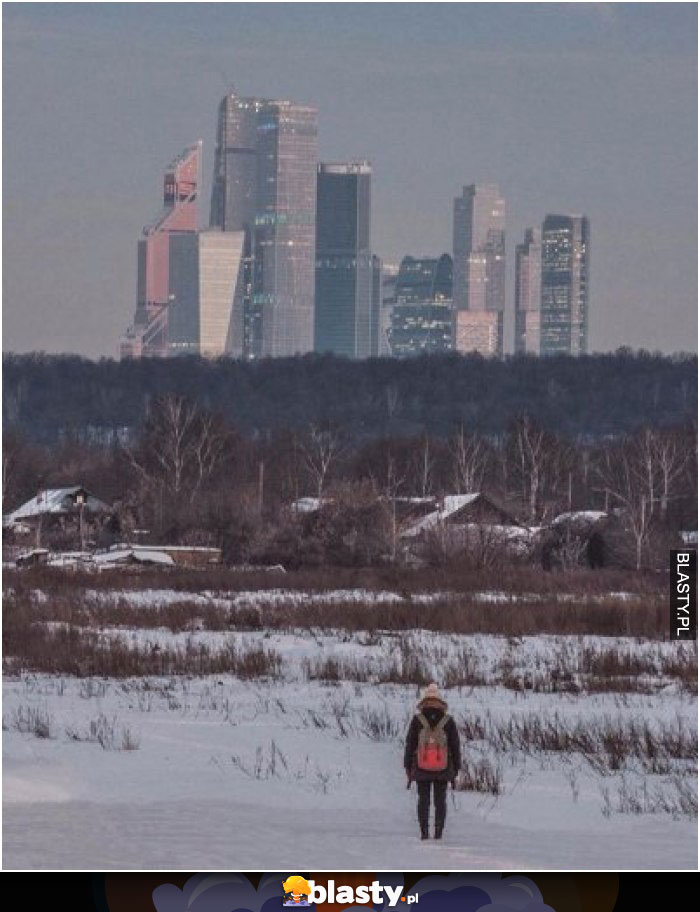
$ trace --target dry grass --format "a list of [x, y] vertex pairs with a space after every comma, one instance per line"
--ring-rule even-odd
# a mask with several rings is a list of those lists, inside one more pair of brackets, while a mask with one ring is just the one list
[[556, 713], [522, 713], [499, 721], [490, 716], [472, 716], [461, 720], [459, 728], [466, 743], [483, 742], [498, 753], [517, 751], [527, 754], [581, 755], [601, 774], [620, 770], [635, 760], [644, 771], [651, 773], [670, 770], [676, 761], [686, 761], [697, 764], [697, 729], [687, 727], [680, 717], [667, 722], [652, 723], [648, 720], [616, 718], [568, 720]]
[[49, 627], [35, 623], [21, 623], [15, 615], [3, 628], [4, 669], [10, 673], [41, 672], [52, 674], [66, 674], [84, 678], [97, 677], [117, 678], [147, 676], [232, 674], [241, 678], [278, 677], [282, 661], [275, 651], [257, 646], [241, 650], [230, 644], [215, 650], [205, 645], [187, 644], [180, 649], [132, 645], [120, 638], [104, 638], [94, 631], [71, 626]]
[[[31, 607], [34, 620], [60, 622], [80, 626], [164, 627], [175, 632], [197, 629], [234, 630], [338, 629], [355, 632], [400, 631], [418, 629], [449, 633], [519, 636], [540, 633], [570, 635], [594, 634], [662, 639], [667, 636], [668, 616], [666, 593], [655, 586], [642, 591], [632, 586], [632, 580], [570, 573], [569, 585], [550, 591], [544, 573], [534, 578], [529, 572], [505, 581], [474, 575], [471, 589], [457, 587], [450, 577], [433, 579], [421, 571], [420, 588], [411, 588], [418, 581], [412, 572], [401, 578], [363, 580], [361, 572], [339, 574], [326, 588], [310, 573], [289, 574], [273, 581], [265, 574], [263, 590], [280, 586], [295, 591], [322, 593], [334, 589], [374, 588], [368, 583], [383, 583], [374, 589], [402, 594], [404, 602], [384, 603], [373, 601], [328, 602], [299, 600], [299, 604], [262, 604], [258, 606], [222, 607], [187, 597], [192, 592], [220, 593], [219, 598], [240, 591], [255, 591], [259, 575], [243, 586], [240, 574], [229, 573], [224, 586], [220, 572], [203, 571], [195, 576], [200, 586], [195, 590], [182, 586], [183, 580], [190, 584], [192, 574], [152, 577], [156, 589], [166, 586], [182, 593], [181, 602], [143, 607], [129, 602], [128, 592], [147, 589], [147, 575], [91, 576], [45, 571], [6, 574], [6, 599], [13, 611], [25, 604]], [[495, 585], [508, 593], [510, 601], [495, 604], [480, 599], [478, 594]], [[637, 595], [634, 601], [624, 601], [605, 593], [622, 590], [590, 587], [594, 583], [616, 584]], [[428, 603], [411, 599], [417, 593], [453, 592], [449, 598], [438, 598]], [[88, 590], [125, 592], [124, 598], [107, 600], [88, 596]], [[38, 590], [43, 594], [39, 602], [33, 594]]]

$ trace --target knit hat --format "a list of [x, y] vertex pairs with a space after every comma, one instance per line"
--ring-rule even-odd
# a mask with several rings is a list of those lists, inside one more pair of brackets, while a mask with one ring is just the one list
[[418, 705], [420, 706], [426, 703], [440, 704], [445, 708], [447, 707], [447, 703], [440, 693], [438, 686], [436, 682], [431, 682], [423, 691]]

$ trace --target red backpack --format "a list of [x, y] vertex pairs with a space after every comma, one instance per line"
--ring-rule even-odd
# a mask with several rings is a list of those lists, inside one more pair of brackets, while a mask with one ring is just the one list
[[433, 729], [423, 714], [419, 712], [418, 717], [421, 727], [416, 754], [417, 768], [422, 771], [433, 772], [440, 772], [446, 770], [448, 766], [448, 742], [444, 728], [450, 717], [446, 712]]

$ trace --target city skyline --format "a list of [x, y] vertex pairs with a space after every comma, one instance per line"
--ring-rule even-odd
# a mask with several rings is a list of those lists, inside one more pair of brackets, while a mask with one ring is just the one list
[[[236, 59], [235, 80], [258, 97], [294, 97], [319, 108], [319, 160], [369, 159], [374, 168], [373, 252], [396, 263], [406, 254], [435, 256], [450, 249], [450, 204], [464, 184], [498, 182], [507, 203], [507, 311], [513, 310], [515, 245], [546, 212], [586, 212], [596, 228], [589, 351], [609, 350], [624, 345], [669, 351], [694, 348], [696, 317], [695, 286], [695, 8], [629, 5], [609, 11], [521, 4], [519, 9], [477, 9], [478, 5], [412, 5], [410, 9], [379, 4], [362, 17], [347, 4], [333, 10], [267, 5], [265, 12], [248, 4], [215, 11], [190, 7], [131, 10], [108, 3], [103, 12], [38, 5], [33, 9], [3, 6], [5, 57], [5, 350], [60, 350], [115, 357], [115, 341], [133, 314], [133, 241], [153, 196], [154, 177], [176, 149], [205, 137], [202, 200], [209, 196], [214, 144], [210, 142], [212, 106]], [[159, 55], [184, 22], [195, 23], [179, 45], [177, 74], [157, 77]], [[447, 106], [449, 117], [440, 118], [421, 104], [430, 96]], [[337, 62], [352, 48], [362, 63], [351, 69]], [[391, 33], [394, 45], [377, 58], [375, 45]], [[317, 45], [308, 39], [311, 22], [328, 41]], [[578, 85], [574, 110], [564, 104], [574, 84]], [[505, 350], [512, 348], [513, 327], [506, 326]], [[479, 80], [485, 64], [490, 66], [488, 83]], [[615, 93], [600, 91], [614, 82]]]

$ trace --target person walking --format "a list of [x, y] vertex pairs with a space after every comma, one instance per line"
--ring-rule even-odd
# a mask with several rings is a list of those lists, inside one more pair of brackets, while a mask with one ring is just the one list
[[447, 703], [440, 693], [436, 683], [432, 682], [424, 690], [406, 736], [404, 760], [408, 789], [412, 781], [416, 782], [418, 794], [417, 811], [422, 840], [429, 838], [429, 820], [431, 787], [435, 813], [434, 839], [441, 839], [444, 828], [447, 808], [447, 786], [451, 781], [453, 788], [461, 765], [460, 744], [458, 730], [453, 718], [447, 713]]

